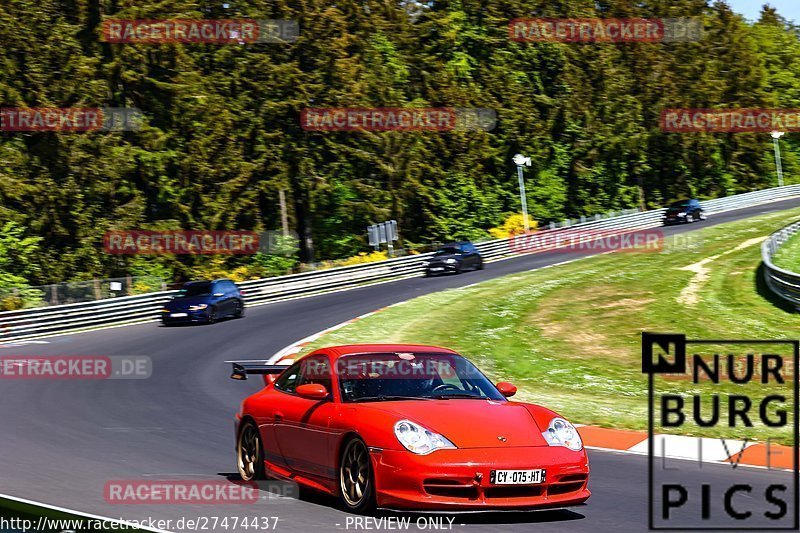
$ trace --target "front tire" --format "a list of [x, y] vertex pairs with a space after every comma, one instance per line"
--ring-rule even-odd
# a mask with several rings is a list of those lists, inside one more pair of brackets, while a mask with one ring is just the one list
[[241, 427], [237, 441], [237, 468], [242, 479], [246, 481], [260, 480], [265, 478], [265, 471], [263, 447], [258, 429], [253, 422], [247, 421]]
[[356, 513], [364, 513], [375, 508], [375, 498], [374, 479], [369, 452], [364, 442], [358, 438], [354, 438], [345, 444], [340, 460], [339, 473], [340, 499], [343, 505], [348, 511]]
[[207, 324], [212, 324], [216, 323], [217, 319], [217, 311], [215, 307], [211, 307], [208, 313]]
[[244, 316], [244, 307], [243, 302], [239, 301], [238, 301], [236, 305], [236, 309], [233, 315], [235, 319], [236, 318], [243, 318]]

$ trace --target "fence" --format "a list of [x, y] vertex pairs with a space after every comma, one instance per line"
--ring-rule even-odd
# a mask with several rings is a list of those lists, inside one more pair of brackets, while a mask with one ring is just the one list
[[800, 309], [800, 274], [777, 267], [772, 261], [775, 254], [778, 250], [789, 238], [800, 230], [800, 220], [783, 228], [770, 235], [762, 244], [761, 248], [764, 277], [766, 284], [773, 293], [790, 302]]
[[9, 289], [0, 291], [0, 309], [15, 309], [51, 306], [87, 302], [140, 293], [144, 293], [166, 289], [165, 279], [154, 276], [138, 276], [96, 280], [66, 282], [55, 284], [36, 286], [28, 286], [18, 289]]
[[[106, 300], [0, 313], [0, 341], [28, 339], [44, 335], [106, 325], [158, 319], [159, 310], [175, 291], [165, 291], [132, 296], [120, 297]], [[432, 254], [427, 253], [382, 261], [238, 283], [245, 294], [246, 305], [253, 306], [313, 294], [319, 294], [345, 288], [355, 288], [366, 284], [418, 276], [422, 274], [422, 261]], [[631, 231], [660, 225], [664, 209], [649, 211], [628, 213], [606, 218], [600, 217], [584, 221], [568, 221], [552, 226], [553, 230], [567, 232], [574, 230]], [[706, 213], [712, 214], [800, 196], [800, 185], [787, 186], [742, 194], [703, 202]], [[476, 244], [486, 261], [515, 254], [510, 239], [498, 239]]]

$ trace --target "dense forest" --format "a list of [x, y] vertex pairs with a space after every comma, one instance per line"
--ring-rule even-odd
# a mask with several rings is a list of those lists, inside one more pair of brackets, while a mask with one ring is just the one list
[[[173, 279], [260, 263], [266, 269], [270, 258], [185, 256], [175, 257], [112, 256], [103, 252], [103, 233], [123, 229], [200, 229], [275, 230], [281, 227], [280, 195], [284, 195], [289, 227], [301, 236], [299, 259], [306, 262], [347, 257], [367, 250], [366, 225], [390, 219], [398, 220], [402, 247], [458, 238], [481, 239], [521, 208], [512, 156], [519, 151], [533, 159], [525, 174], [530, 212], [539, 223], [627, 208], [652, 208], [681, 196], [715, 197], [777, 185], [771, 137], [763, 133], [665, 133], [658, 126], [663, 108], [800, 108], [800, 45], [797, 28], [766, 7], [756, 23], [748, 23], [724, 3], [701, 0], [435, 0], [423, 3], [382, 0], [225, 0], [4, 0], [0, 6], [0, 107], [133, 107], [143, 110], [144, 126], [136, 132], [0, 132], [0, 287], [151, 273]], [[509, 20], [526, 17], [701, 17], [705, 33], [700, 41], [667, 43], [520, 43], [509, 39]], [[101, 40], [102, 20], [109, 19], [285, 19], [299, 22], [300, 37], [292, 42], [235, 44], [115, 44]], [[343, 132], [307, 131], [299, 122], [304, 108], [331, 107], [467, 107], [495, 109], [497, 121], [492, 131]], [[800, 146], [791, 132], [781, 140], [787, 184], [796, 182]]]

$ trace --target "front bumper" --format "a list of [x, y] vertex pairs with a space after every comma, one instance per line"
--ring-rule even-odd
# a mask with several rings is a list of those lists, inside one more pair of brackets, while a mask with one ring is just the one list
[[[376, 486], [377, 503], [379, 507], [402, 509], [453, 509], [470, 510], [555, 508], [582, 504], [591, 494], [588, 488], [589, 466], [585, 450], [574, 452], [563, 447], [536, 447], [489, 448], [441, 450], [422, 456], [405, 451], [385, 450], [373, 450], [371, 454]], [[546, 469], [545, 482], [537, 485], [493, 485], [489, 483], [490, 471], [494, 469], [538, 469]]]
[[[161, 319], [162, 323], [167, 324], [187, 323], [208, 322], [208, 309], [203, 310], [194, 311], [182, 310], [176, 310], [168, 312], [161, 312]], [[174, 313], [184, 313], [187, 315], [183, 317], [178, 317], [170, 316]]]
[[459, 267], [458, 263], [439, 263], [435, 264], [432, 264], [425, 267], [425, 272], [428, 274], [435, 274], [452, 273], [457, 271]]

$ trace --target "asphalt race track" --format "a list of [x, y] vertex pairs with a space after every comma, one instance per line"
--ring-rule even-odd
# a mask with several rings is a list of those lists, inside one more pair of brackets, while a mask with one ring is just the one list
[[[142, 380], [2, 380], [0, 387], [0, 493], [108, 517], [142, 520], [149, 517], [178, 519], [206, 516], [278, 516], [276, 531], [374, 530], [377, 522], [357, 524], [325, 497], [279, 498], [252, 505], [112, 505], [104, 501], [103, 490], [107, 480], [162, 479], [225, 480], [227, 475], [235, 478], [233, 416], [243, 398], [258, 389], [259, 380], [238, 383], [229, 379], [226, 359], [265, 358], [298, 339], [351, 318], [415, 296], [557, 263], [577, 256], [553, 253], [521, 256], [487, 265], [486, 270], [436, 278], [417, 278], [251, 308], [243, 320], [227, 320], [212, 326], [164, 328], [152, 323], [49, 338], [47, 343], [0, 347], [0, 355], [145, 355], [153, 358], [153, 377]], [[584, 506], [567, 511], [457, 514], [450, 530], [493, 531], [551, 531], [557, 528], [572, 531], [643, 531], [647, 529], [647, 461], [645, 457], [590, 450], [592, 498]], [[787, 477], [782, 472], [704, 464], [702, 477], [687, 470], [682, 479], [693, 483], [703, 479], [760, 484]], [[800, 198], [721, 214], [695, 225], [664, 228], [668, 235], [800, 205]], [[416, 518], [437, 519], [428, 515], [412, 515], [411, 530], [416, 530]], [[452, 515], [444, 515], [442, 522], [446, 531]], [[385, 512], [383, 518], [399, 516]]]

